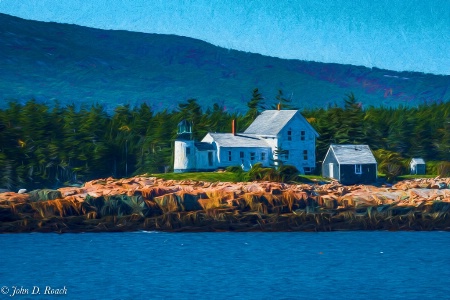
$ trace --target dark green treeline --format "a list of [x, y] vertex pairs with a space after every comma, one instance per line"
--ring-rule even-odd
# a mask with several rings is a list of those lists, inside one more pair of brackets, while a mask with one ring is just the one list
[[[281, 99], [282, 92], [269, 104], [255, 88], [248, 103], [248, 111], [244, 114], [230, 113], [217, 104], [203, 110], [195, 99], [188, 100], [173, 111], [154, 111], [145, 103], [137, 107], [119, 106], [109, 115], [100, 104], [76, 109], [74, 105], [61, 107], [56, 103], [51, 106], [32, 100], [23, 105], [16, 102], [10, 102], [7, 108], [0, 111], [0, 189], [52, 187], [104, 177], [122, 177], [137, 174], [171, 171], [173, 159], [173, 141], [176, 136], [176, 126], [184, 118], [194, 123], [194, 139], [201, 140], [207, 132], [231, 132], [231, 119], [237, 119], [239, 132], [244, 130], [263, 109], [272, 107]], [[330, 143], [357, 143], [368, 144], [373, 150], [382, 149], [394, 152], [405, 158], [422, 157], [428, 160], [450, 161], [450, 102], [427, 105], [411, 108], [362, 108], [351, 93], [342, 102], [341, 106], [302, 112], [321, 135], [317, 145], [317, 161], [322, 160]], [[283, 106], [287, 107], [289, 100], [283, 98]]]

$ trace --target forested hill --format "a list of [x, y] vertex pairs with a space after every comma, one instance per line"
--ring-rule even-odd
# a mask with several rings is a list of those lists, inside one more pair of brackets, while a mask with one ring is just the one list
[[450, 100], [450, 76], [444, 76], [407, 72], [398, 72], [347, 65], [288, 60], [220, 48], [199, 40], [172, 35], [147, 34], [134, 32], [93, 29], [81, 26], [25, 20], [0, 13], [0, 108], [5, 108], [8, 99], [17, 99], [23, 102], [32, 98], [50, 103], [56, 98], [63, 105], [74, 103], [99, 103], [112, 109], [121, 104], [137, 105], [145, 102], [157, 112], [166, 107], [170, 110], [190, 98], [196, 98], [201, 106], [205, 108], [217, 103], [230, 111], [245, 112], [253, 89], [258, 87], [269, 107], [274, 104], [278, 89], [283, 90], [285, 96], [292, 98], [294, 107], [311, 108], [323, 107], [336, 103], [340, 104], [344, 95], [353, 92], [358, 100], [365, 106], [413, 106], [424, 103]]

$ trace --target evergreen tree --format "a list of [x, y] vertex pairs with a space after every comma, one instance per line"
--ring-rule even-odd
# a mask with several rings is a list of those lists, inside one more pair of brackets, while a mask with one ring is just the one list
[[387, 146], [386, 141], [386, 137], [388, 136], [389, 128], [387, 121], [390, 117], [390, 110], [383, 108], [376, 108], [372, 107], [365, 111], [363, 127], [364, 135], [367, 141], [371, 146], [372, 150], [382, 149], [386, 149]]
[[193, 138], [198, 139], [202, 138], [207, 131], [207, 124], [205, 124], [205, 120], [202, 116], [202, 110], [196, 99], [189, 99], [186, 103], [182, 103], [178, 105], [178, 111], [176, 115], [177, 124], [182, 120], [187, 120], [192, 124], [193, 130]]
[[448, 110], [444, 119], [442, 125], [438, 130], [439, 133], [441, 137], [439, 142], [438, 143], [439, 155], [439, 159], [446, 161], [450, 161], [450, 110]]
[[292, 103], [292, 99], [290, 98], [286, 98], [284, 95], [282, 90], [278, 88], [278, 92], [276, 98], [276, 104], [272, 106], [272, 109], [278, 109], [278, 105], [280, 105], [280, 109], [290, 110], [297, 109], [290, 103]]
[[251, 100], [247, 103], [248, 110], [245, 116], [244, 115], [243, 123], [245, 124], [238, 125], [239, 132], [240, 131], [241, 131], [248, 127], [256, 118], [260, 113], [261, 111], [265, 109], [263, 96], [259, 92], [258, 88], [255, 88], [252, 92], [252, 96]]
[[400, 108], [396, 110], [388, 121], [389, 127], [388, 135], [386, 139], [387, 144], [387, 148], [392, 151], [400, 154], [401, 156], [408, 157], [407, 153], [411, 147], [410, 140], [412, 133], [412, 125], [408, 116], [408, 110], [404, 108]]
[[[243, 116], [237, 113], [229, 114], [221, 105], [215, 104], [203, 111], [194, 98], [179, 105], [175, 111], [162, 111], [155, 113], [145, 104], [132, 108], [128, 105], [117, 107], [112, 115], [107, 114], [104, 107], [96, 104], [78, 109], [73, 105], [62, 107], [56, 102], [51, 107], [33, 100], [24, 103], [10, 102], [5, 109], [0, 109], [0, 188], [32, 188], [54, 187], [65, 183], [108, 176], [119, 176], [167, 171], [173, 164], [173, 142], [176, 137], [176, 127], [181, 118], [194, 122], [194, 136], [198, 141], [208, 132], [231, 132], [231, 119], [237, 119], [239, 131], [245, 129], [257, 116], [263, 107], [263, 97], [256, 88], [248, 105], [249, 111]], [[405, 162], [414, 156], [419, 156], [429, 161], [434, 160], [450, 161], [450, 102], [438, 103], [411, 108], [371, 108], [364, 110], [351, 93], [345, 99], [343, 108], [337, 106], [302, 112], [321, 135], [316, 144], [318, 161], [323, 158], [331, 143], [365, 143], [381, 155], [379, 159], [383, 160], [383, 171], [391, 176], [396, 176], [405, 169]], [[283, 154], [279, 148], [280, 160]]]
[[360, 103], [358, 103], [353, 93], [350, 93], [344, 101], [345, 101], [344, 109], [340, 117], [339, 123], [335, 124], [337, 125], [335, 136], [335, 138], [339, 140], [339, 143], [344, 144], [365, 144], [366, 142], [365, 136], [363, 130], [363, 124], [364, 114]]

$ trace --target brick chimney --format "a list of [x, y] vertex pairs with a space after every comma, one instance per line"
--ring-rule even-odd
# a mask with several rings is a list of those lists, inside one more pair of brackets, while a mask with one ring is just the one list
[[232, 133], [235, 137], [236, 133], [236, 121], [234, 118], [232, 121]]

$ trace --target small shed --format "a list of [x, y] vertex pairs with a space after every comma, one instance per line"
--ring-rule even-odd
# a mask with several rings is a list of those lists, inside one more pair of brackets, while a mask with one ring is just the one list
[[377, 163], [373, 154], [368, 145], [341, 145], [331, 144], [322, 163], [322, 173], [323, 177], [332, 178], [337, 180], [343, 184], [348, 184], [371, 183], [376, 182], [377, 178]]
[[422, 175], [426, 174], [426, 166], [425, 161], [421, 158], [413, 158], [410, 163], [410, 170], [412, 175]]

